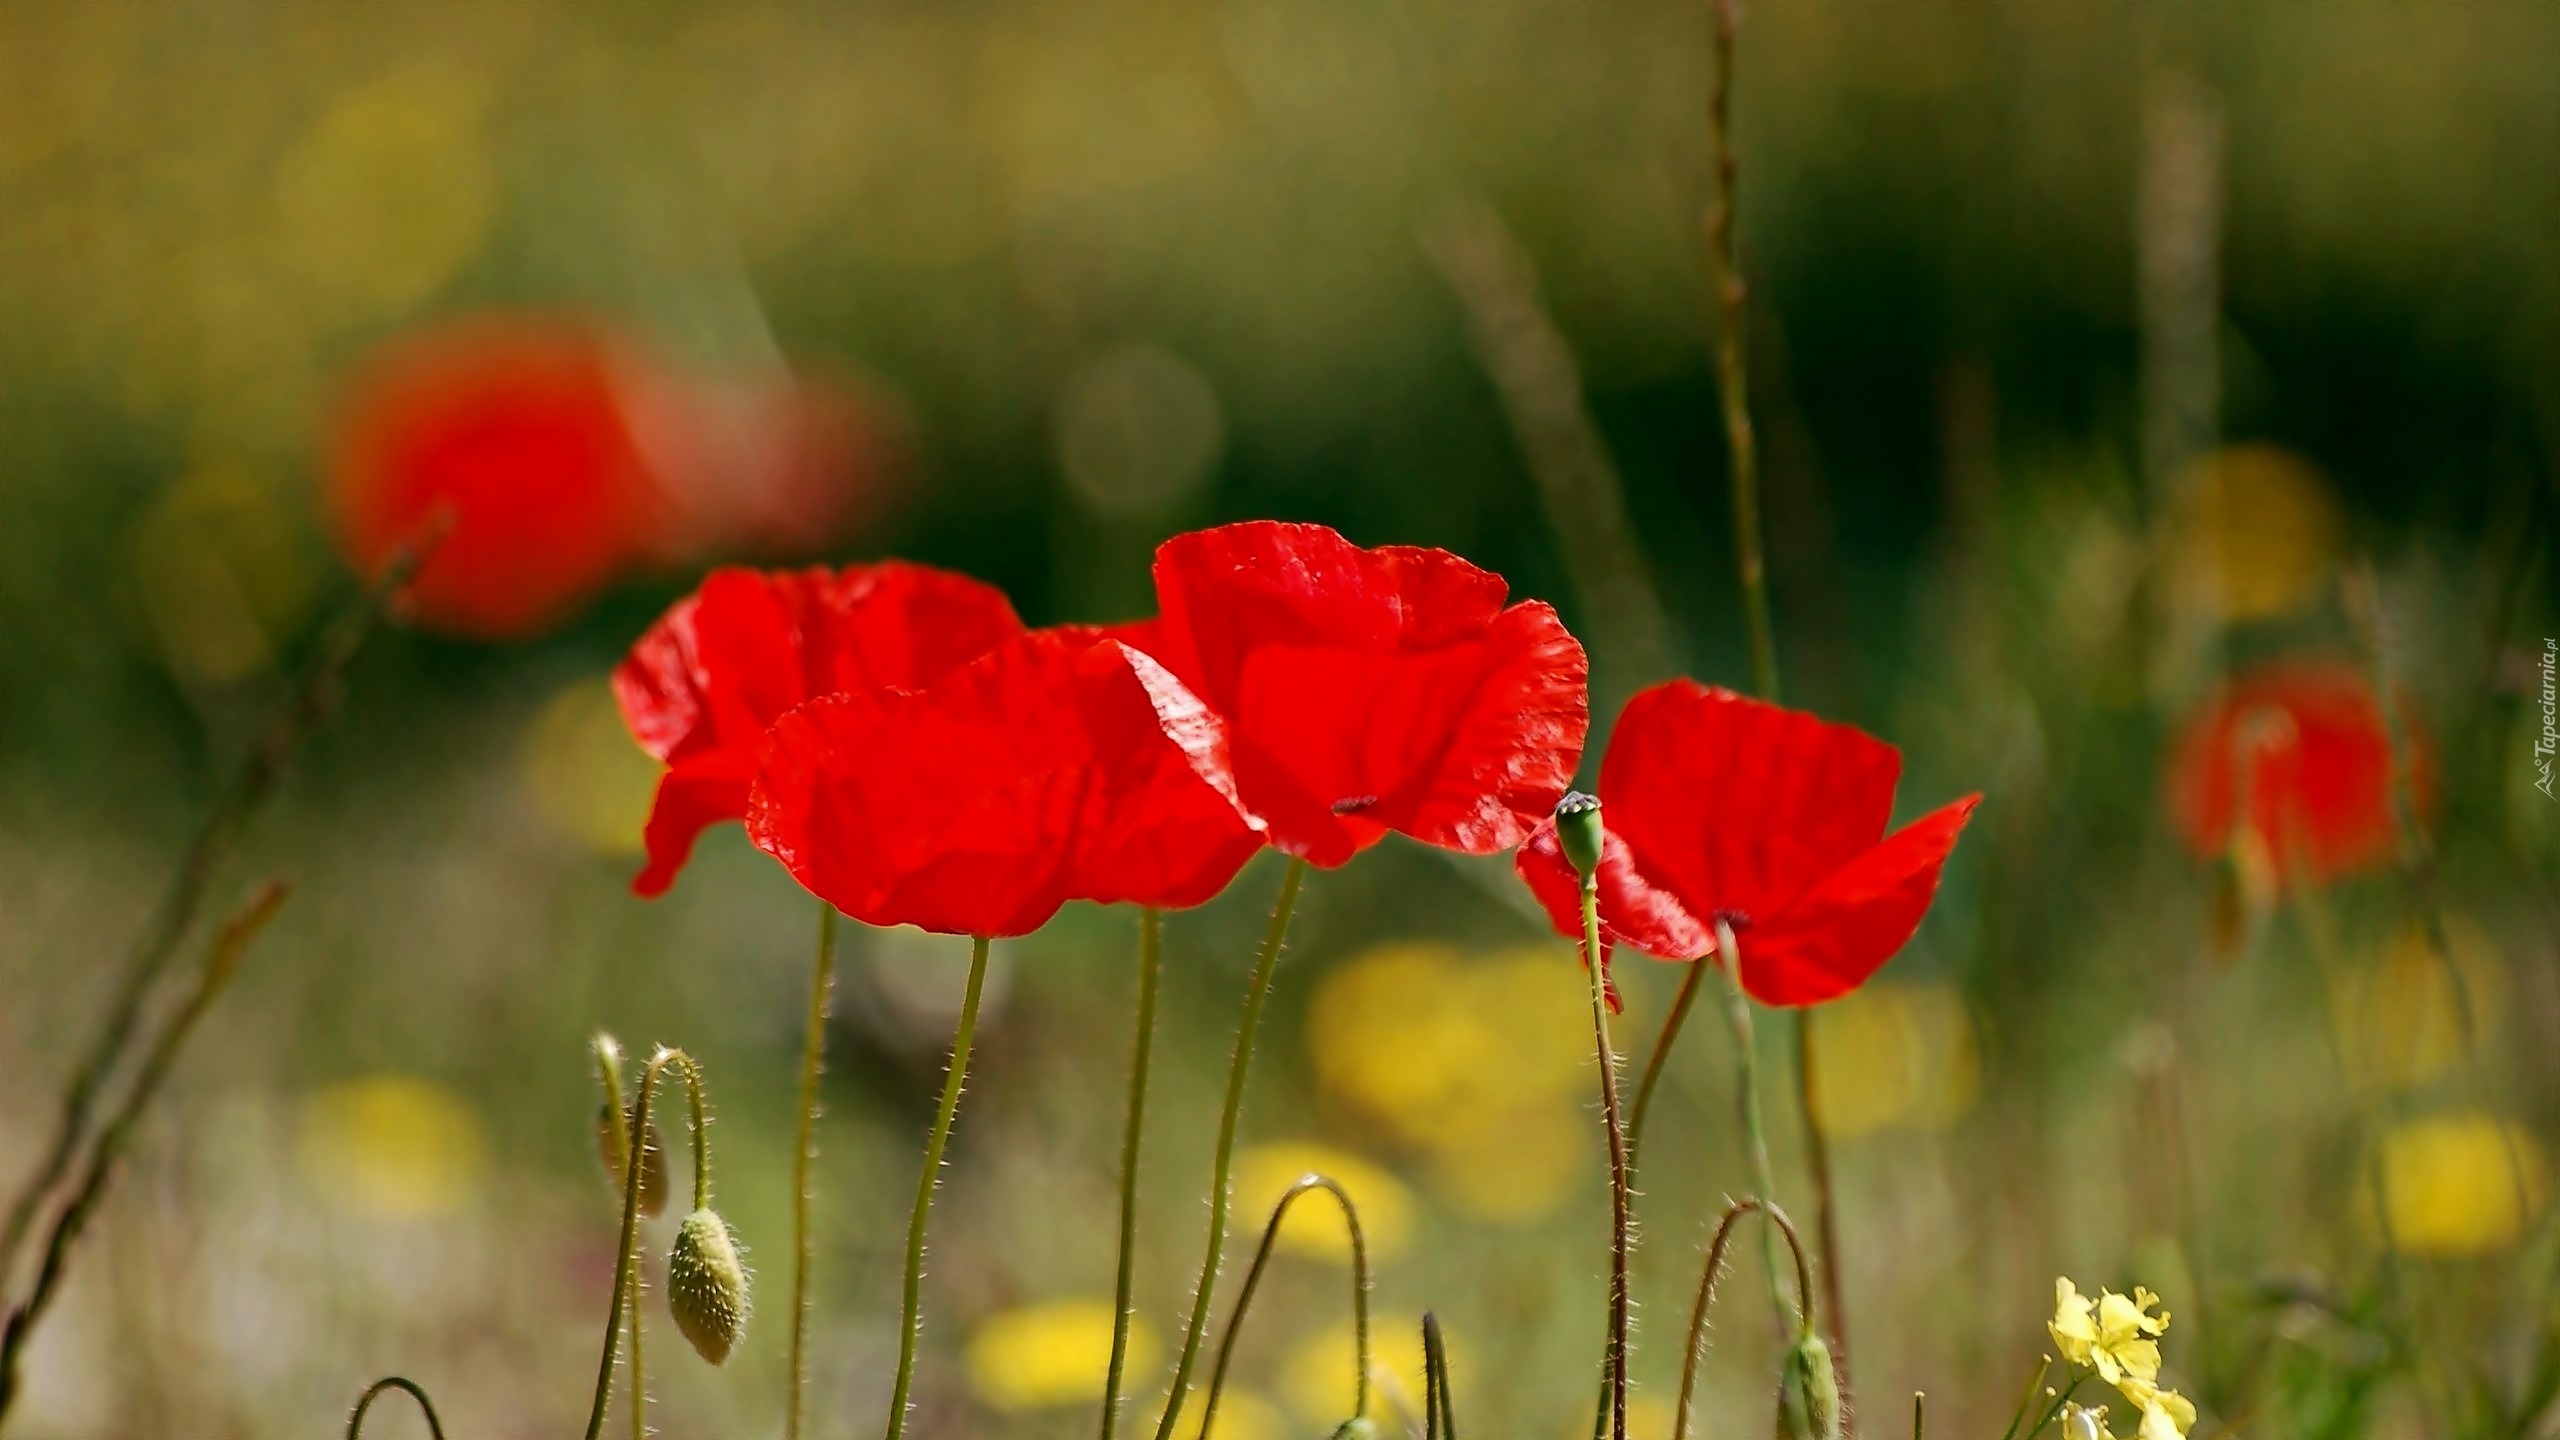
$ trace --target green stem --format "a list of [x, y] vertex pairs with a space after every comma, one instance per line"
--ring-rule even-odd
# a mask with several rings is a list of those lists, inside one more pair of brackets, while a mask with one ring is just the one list
[[1747, 390], [1747, 288], [1739, 268], [1735, 221], [1738, 166], [1732, 141], [1731, 111], [1740, 0], [1712, 0], [1713, 52], [1709, 106], [1714, 197], [1708, 228], [1711, 281], [1719, 311], [1717, 358], [1720, 401], [1731, 463], [1730, 490], [1736, 558], [1745, 605], [1754, 687], [1760, 697], [1775, 703], [1779, 688], [1762, 538], [1757, 447]]
[[390, 1376], [376, 1381], [364, 1391], [350, 1415], [345, 1434], [346, 1440], [358, 1440], [367, 1414], [374, 1402], [385, 1392], [397, 1391], [408, 1395], [423, 1412], [432, 1440], [446, 1440], [439, 1416], [425, 1390], [414, 1382], [399, 1376]]
[[1457, 1440], [1448, 1363], [1441, 1327], [1434, 1313], [1425, 1311], [1422, 1321], [1425, 1358], [1425, 1378], [1428, 1395], [1427, 1410], [1432, 1419], [1427, 1440]]
[[[617, 1266], [585, 1440], [598, 1440], [609, 1401], [626, 1306], [637, 1320], [636, 1287], [638, 1283], [638, 1222], [645, 1138], [649, 1132], [650, 1114], [661, 1075], [673, 1068], [688, 1086], [695, 1167], [694, 1203], [697, 1210], [708, 1204], [709, 1174], [706, 1101], [699, 1066], [682, 1051], [661, 1047], [651, 1059], [638, 1084], [624, 1146], [624, 1200], [617, 1247]], [[633, 1352], [633, 1410], [645, 1412], [645, 1381], [638, 1349]], [[636, 1423], [645, 1435], [645, 1413]]]
[[799, 1440], [807, 1379], [806, 1334], [810, 1303], [809, 1293], [814, 1244], [809, 1218], [812, 1197], [816, 1126], [836, 944], [837, 911], [831, 903], [820, 900], [818, 932], [806, 1018], [799, 1086], [794, 1164], [793, 1225], [795, 1253], [785, 1440]]
[[171, 880], [129, 956], [108, 1016], [71, 1077], [45, 1158], [14, 1198], [0, 1228], [0, 1291], [5, 1291], [40, 1208], [70, 1173], [107, 1082], [131, 1048], [152, 991], [177, 956], [216, 873], [238, 839], [278, 787], [299, 748], [333, 711], [345, 672], [383, 619], [392, 597], [409, 578], [435, 536], [422, 536], [395, 555], [378, 580], [330, 622], [285, 700], [190, 839]]
[[1609, 1384], [1610, 1434], [1613, 1440], [1627, 1440], [1626, 1364], [1629, 1305], [1629, 1256], [1632, 1240], [1631, 1211], [1632, 1187], [1628, 1140], [1619, 1109], [1617, 1060], [1609, 1037], [1605, 971], [1601, 952], [1596, 875], [1583, 878], [1581, 898], [1586, 963], [1611, 1170], [1611, 1273], [1608, 1303], [1609, 1338], [1604, 1370]]
[[898, 1440], [905, 1430], [920, 1324], [922, 1266], [929, 1216], [944, 1153], [964, 1085], [974, 1039], [989, 956], [989, 939], [974, 938], [965, 995], [935, 1124], [930, 1136], [908, 1231], [903, 1289], [899, 1360], [886, 1433], [888, 1440]]
[[1801, 1334], [1812, 1334], [1812, 1284], [1804, 1250], [1793, 1223], [1774, 1203], [1752, 1195], [1731, 1202], [1721, 1217], [1712, 1238], [1686, 1338], [1681, 1382], [1676, 1406], [1673, 1440], [1687, 1440], [1697, 1369], [1704, 1347], [1708, 1321], [1719, 1286], [1725, 1252], [1735, 1225], [1746, 1215], [1759, 1211], [1768, 1221], [1763, 1234], [1782, 1235], [1795, 1261], [1798, 1288], [1796, 1324]]
[[1112, 1440], [1119, 1411], [1133, 1305], [1136, 1219], [1136, 1190], [1160, 967], [1162, 911], [1152, 905], [1141, 909], [1138, 990], [1132, 1063], [1121, 1166], [1119, 1227], [1112, 1340], [1100, 1426], [1101, 1440]]
[[[1714, 925], [1717, 944], [1716, 961], [1726, 980], [1727, 1013], [1736, 1053], [1740, 1115], [1755, 1186], [1761, 1198], [1774, 1204], [1774, 1183], [1763, 1123], [1751, 1004], [1739, 981], [1740, 956], [1738, 943], [1728, 922], [1720, 918]], [[1767, 1272], [1773, 1308], [1783, 1329], [1787, 1307], [1781, 1284], [1781, 1262], [1776, 1234], [1764, 1232]]]
[[1240, 1331], [1276, 1245], [1286, 1214], [1298, 1198], [1318, 1189], [1331, 1195], [1341, 1206], [1349, 1233], [1352, 1255], [1356, 1371], [1353, 1419], [1364, 1418], [1368, 1412], [1370, 1358], [1368, 1304], [1370, 1277], [1365, 1238], [1354, 1203], [1337, 1181], [1319, 1174], [1308, 1174], [1293, 1184], [1276, 1204], [1219, 1345], [1205, 1397], [1200, 1435], [1213, 1436], [1215, 1415]]
[[2002, 1440], [2015, 1440], [2018, 1427], [2024, 1420], [2034, 1399], [2054, 1363], [2052, 1355], [2041, 1356], [2039, 1365], [2032, 1374], [2003, 1433]]
[[1259, 1020], [1307, 867], [1303, 858], [1291, 856], [1284, 874], [1279, 895], [1248, 985], [1227, 1084], [1213, 1164], [1210, 1224], [1205, 1256], [1164, 1411], [1154, 1440], [1171, 1440], [1187, 1397], [1190, 1378], [1202, 1340], [1218, 1274], [1231, 1202], [1230, 1188], [1232, 1153]]
[[1643, 1072], [1629, 1116], [1627, 1131], [1628, 1164], [1631, 1178], [1638, 1167], [1641, 1140], [1650, 1106], [1666, 1067], [1666, 1061], [1681, 1033], [1701, 987], [1709, 962], [1701, 960], [1691, 962]]
[[1819, 1254], [1824, 1306], [1834, 1363], [1846, 1389], [1849, 1351], [1843, 1298], [1836, 1198], [1828, 1139], [1820, 1121], [1817, 1082], [1817, 1055], [1811, 1006], [1794, 1011], [1798, 1115], [1806, 1149], [1806, 1156], [1815, 1194], [1815, 1232]]
[[165, 1082], [188, 1038], [235, 976], [251, 944], [278, 912], [289, 891], [281, 881], [269, 880], [228, 921], [212, 943], [196, 983], [147, 1054], [133, 1085], [96, 1137], [70, 1198], [51, 1226], [29, 1297], [7, 1314], [0, 1328], [0, 1424], [19, 1394], [19, 1368], [26, 1348], [58, 1295], [77, 1244], [105, 1200], [109, 1185], [146, 1111]]

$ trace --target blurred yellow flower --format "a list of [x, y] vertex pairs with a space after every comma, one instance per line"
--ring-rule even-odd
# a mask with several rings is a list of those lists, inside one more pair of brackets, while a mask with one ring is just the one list
[[2342, 544], [2343, 522], [2327, 481], [2307, 460], [2276, 446], [2244, 443], [2199, 459], [2175, 484], [2164, 558], [2175, 585], [2201, 609], [2237, 622], [2287, 614], [2320, 596], [2335, 566]]
[[1630, 1395], [1628, 1402], [1628, 1433], [1632, 1440], [1668, 1440], [1676, 1427], [1677, 1407], [1672, 1399], [1657, 1391]]
[[520, 774], [535, 811], [554, 831], [604, 856], [638, 855], [660, 767], [629, 738], [606, 676], [572, 681], [556, 690], [534, 715], [520, 743]]
[[2548, 1166], [2544, 1149], [2521, 1127], [2480, 1111], [2467, 1110], [2394, 1125], [2382, 1138], [2380, 1152], [2381, 1183], [2391, 1244], [2411, 1254], [2453, 1257], [2493, 1253], [2513, 1246], [2548, 1199]]
[[[1205, 1388], [1191, 1395], [1175, 1427], [1175, 1440], [1285, 1440], [1296, 1428], [1274, 1403], [1257, 1392], [1230, 1387], [1221, 1393], [1214, 1421], [1204, 1437], [1203, 1422], [1208, 1419], [1205, 1402]], [[1139, 1433], [1151, 1435], [1161, 1421], [1162, 1409], [1159, 1405]]]
[[144, 511], [127, 534], [127, 555], [139, 597], [173, 670], [189, 680], [221, 684], [268, 670], [275, 665], [274, 640], [302, 623], [318, 590], [317, 555], [277, 486], [238, 464], [216, 464], [194, 471], [167, 489]]
[[1358, 954], [1324, 978], [1311, 1005], [1305, 1039], [1319, 1090], [1403, 1144], [1425, 1153], [1456, 1206], [1483, 1219], [1524, 1220], [1548, 1213], [1569, 1193], [1582, 1151], [1574, 1142], [1593, 1077], [1582, 979], [1563, 952], [1544, 946], [1520, 947], [1473, 959], [1443, 943], [1410, 942], [1382, 945]]
[[351, 324], [396, 315], [422, 301], [481, 250], [497, 206], [497, 190], [482, 129], [488, 89], [481, 78], [422, 63], [376, 77], [344, 93], [279, 161], [274, 181], [275, 255], [283, 278], [301, 288], [320, 319]]
[[[1356, 1330], [1347, 1318], [1306, 1337], [1290, 1350], [1283, 1368], [1284, 1395], [1290, 1408], [1304, 1425], [1321, 1427], [1326, 1432], [1354, 1414], [1356, 1370]], [[1372, 1418], [1381, 1419], [1402, 1407], [1419, 1416], [1423, 1411], [1425, 1366], [1418, 1316], [1400, 1317], [1373, 1312], [1370, 1318]], [[1463, 1413], [1467, 1369], [1454, 1342], [1449, 1342], [1451, 1386]]]
[[1894, 1127], [1942, 1128], [1960, 1118], [1977, 1097], [1980, 1067], [1974, 1028], [1961, 996], [1952, 986], [1939, 983], [1876, 982], [1813, 1012], [1816, 1115], [1826, 1135], [1847, 1139]]
[[[1240, 1229], [1257, 1239], [1275, 1206], [1292, 1185], [1312, 1173], [1336, 1180], [1356, 1206], [1372, 1265], [1401, 1248], [1410, 1233], [1415, 1206], [1410, 1189], [1385, 1170], [1347, 1151], [1305, 1142], [1278, 1142], [1248, 1147], [1237, 1156], [1233, 1191]], [[1340, 1206], [1327, 1195], [1310, 1194], [1292, 1205], [1277, 1242], [1284, 1251], [1347, 1262], [1350, 1255], [1350, 1234]]]
[[476, 1194], [486, 1169], [486, 1140], [475, 1112], [460, 1095], [432, 1081], [410, 1076], [382, 1075], [336, 1084], [308, 1098], [303, 1108], [296, 1150], [305, 1181], [330, 1201], [358, 1214], [395, 1221], [429, 1218], [457, 1210]]
[[[968, 1342], [966, 1361], [973, 1390], [983, 1402], [998, 1410], [1015, 1412], [1098, 1402], [1105, 1385], [1112, 1340], [1113, 1304], [1105, 1299], [1067, 1299], [1008, 1310], [983, 1322]], [[1157, 1362], [1156, 1338], [1141, 1317], [1132, 1316], [1126, 1363], [1131, 1373], [1145, 1374]]]
[[2137, 1440], [2182, 1440], [2198, 1418], [2194, 1406], [2176, 1391], [2158, 1388], [2148, 1383], [2129, 1379], [2119, 1383], [2118, 1389], [2136, 1403], [2142, 1413]]
[[2460, 916], [2449, 917], [2450, 963], [2438, 955], [2424, 928], [2414, 925], [2391, 938], [2371, 961], [2341, 976], [2331, 989], [2332, 1016], [2345, 1060], [2359, 1077], [2392, 1089], [2411, 1089], [2457, 1066], [2465, 1054], [2465, 1017], [2483, 1043], [2504, 1002], [2503, 972], [2495, 944], [2477, 925]]

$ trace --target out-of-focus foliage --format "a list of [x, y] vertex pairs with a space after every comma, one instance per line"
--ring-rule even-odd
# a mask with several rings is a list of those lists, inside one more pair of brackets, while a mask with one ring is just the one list
[[[618, 730], [604, 676], [661, 606], [722, 555], [911, 555], [1002, 583], [1033, 622], [1136, 614], [1165, 534], [1244, 514], [1324, 519], [1361, 541], [1448, 545], [1559, 605], [1610, 676], [1638, 646], [1599, 631], [1424, 234], [1454, 207], [1485, 205], [1519, 240], [1605, 440], [1671, 662], [1709, 682], [1744, 684], [1703, 283], [1707, 5], [1401, 0], [575, 7], [92, 2], [0, 7], [0, 1072], [0, 1178], [33, 1164], [55, 1092], [186, 832], [351, 579], [318, 502], [355, 375], [388, 343], [486, 313], [585, 316], [648, 350], [643, 428], [707, 527], [640, 557], [522, 644], [387, 635], [219, 885], [282, 869], [298, 896], [185, 1061], [30, 1368], [29, 1436], [322, 1434], [376, 1372], [431, 1380], [453, 1434], [557, 1433], [583, 1409], [615, 1220], [595, 1181], [588, 1034], [684, 1044], [714, 1077], [722, 1199], [775, 1316], [788, 1263], [790, 1106], [812, 907], [730, 829], [661, 902], [628, 895], [651, 768]], [[1832, 1143], [1862, 1415], [1927, 1387], [1933, 1434], [1993, 1434], [2040, 1348], [2054, 1274], [2158, 1290], [2180, 1319], [2167, 1374], [2211, 1416], [2269, 1436], [2419, 1433], [2422, 1416], [2530, 1416], [2553, 1395], [2551, 1154], [2560, 1134], [2560, 807], [2534, 788], [2560, 433], [2560, 9], [2532, 0], [2427, 6], [1758, 0], [1745, 21], [1738, 138], [1775, 602], [1788, 698], [1903, 747], [1902, 817], [1974, 788], [1986, 796], [1920, 936], [1869, 988], [1814, 1020], [1816, 1107]], [[1469, 1433], [1584, 1434], [1600, 1328], [1606, 1197], [1581, 977], [1507, 871], [1391, 843], [1308, 886], [1246, 1114], [1235, 1257], [1306, 1166], [1340, 1176], [1370, 1225], [1380, 1364], [1418, 1405], [1418, 1315], [1443, 1318]], [[1135, 918], [1086, 908], [998, 951], [981, 1054], [935, 1223], [922, 1433], [1083, 1434], [1107, 1300]], [[2224, 674], [2309, 655], [2361, 671], [2368, 641], [2341, 588], [2374, 576], [2394, 682], [2436, 761], [2421, 833], [2326, 888], [2277, 885], [2281, 858], [2179, 841], [2166, 754]], [[886, 1406], [901, 1225], [967, 947], [847, 926], [819, 1168], [813, 1433], [856, 1434]], [[1219, 1077], [1277, 867], [1260, 862], [1213, 905], [1173, 918], [1141, 1203], [1140, 1348], [1125, 1426], [1147, 1425], [1198, 1256]], [[1744, 1187], [1726, 1037], [1705, 1006], [1671, 1066], [1644, 1148], [1637, 1433], [1659, 1440], [1706, 1224]], [[2214, 434], [2191, 455], [2145, 453], [2140, 201], [2166, 75], [2212, 116]], [[1340, 1220], [1309, 1202], [1284, 1235], [1213, 1433], [1273, 1440], [1338, 1421], [1350, 1373]], [[718, 1373], [654, 1343], [665, 1426], [734, 1434], [777, 1428], [784, 1327], [761, 1321]], [[1703, 1373], [1705, 1413], [1759, 1416], [1776, 1351], [1732, 1311]], [[1681, 975], [1629, 957], [1620, 1050], [1646, 1054]], [[1771, 1096], [1780, 1189], [1810, 1219], [1793, 1096]], [[1767, 1074], [1787, 1075], [1788, 1026], [1762, 1026]]]

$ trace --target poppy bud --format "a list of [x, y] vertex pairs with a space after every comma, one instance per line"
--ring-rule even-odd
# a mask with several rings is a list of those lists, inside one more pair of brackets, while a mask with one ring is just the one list
[[724, 1363], [744, 1329], [752, 1309], [747, 1277], [727, 1222], [712, 1209], [696, 1209], [683, 1220], [669, 1256], [666, 1285], [668, 1306], [681, 1332], [704, 1359], [715, 1366]]
[[1837, 1440], [1841, 1432], [1841, 1403], [1831, 1352], [1819, 1335], [1806, 1333], [1789, 1352], [1782, 1375], [1779, 1409], [1780, 1433], [1787, 1440]]
[[1594, 875], [1601, 862], [1604, 831], [1600, 814], [1601, 805], [1597, 797], [1584, 792], [1570, 791], [1559, 801], [1552, 815], [1561, 851], [1576, 873], [1587, 881]]
[[[599, 1152], [608, 1182], [618, 1199], [624, 1184], [624, 1148], [628, 1138], [630, 1114], [609, 1099], [600, 1103], [596, 1119]], [[645, 1133], [641, 1159], [639, 1210], [652, 1218], [664, 1214], [669, 1190], [669, 1179], [665, 1151], [657, 1124], [652, 1120]]]

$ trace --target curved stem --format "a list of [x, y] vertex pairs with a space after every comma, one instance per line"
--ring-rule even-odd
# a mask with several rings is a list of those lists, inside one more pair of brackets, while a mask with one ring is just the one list
[[1422, 1318], [1428, 1414], [1431, 1418], [1428, 1440], [1457, 1440], [1445, 1342], [1435, 1313], [1426, 1312]]
[[904, 1277], [899, 1361], [886, 1433], [890, 1440], [898, 1440], [905, 1430], [920, 1324], [922, 1266], [929, 1216], [943, 1158], [964, 1085], [974, 1039], [989, 956], [989, 940], [981, 937], [973, 939], [967, 986], [934, 1128], [930, 1135], [908, 1232]]
[[1687, 1335], [1673, 1440], [1687, 1440], [1697, 1367], [1702, 1354], [1707, 1324], [1723, 1266], [1725, 1251], [1735, 1225], [1745, 1215], [1758, 1211], [1770, 1221], [1768, 1231], [1781, 1235], [1794, 1256], [1797, 1282], [1797, 1326], [1804, 1334], [1812, 1333], [1812, 1284], [1808, 1261], [1797, 1230], [1781, 1209], [1760, 1196], [1746, 1196], [1731, 1202], [1723, 1213], [1712, 1239]]
[[345, 1433], [345, 1440], [359, 1440], [365, 1418], [373, 1403], [383, 1394], [390, 1391], [398, 1391], [410, 1397], [422, 1411], [434, 1440], [444, 1440], [444, 1432], [438, 1415], [428, 1395], [421, 1386], [401, 1376], [388, 1376], [376, 1381], [363, 1392], [350, 1415]]
[[806, 1334], [810, 1306], [809, 1293], [814, 1244], [809, 1221], [819, 1096], [836, 944], [837, 911], [831, 903], [820, 899], [818, 935], [806, 1019], [796, 1122], [793, 1201], [794, 1279], [788, 1356], [789, 1369], [785, 1440], [799, 1440], [807, 1379]]
[[1230, 1183], [1233, 1146], [1260, 1016], [1307, 867], [1303, 859], [1292, 855], [1287, 864], [1275, 908], [1249, 981], [1228, 1079], [1213, 1163], [1210, 1223], [1206, 1251], [1165, 1409], [1154, 1440], [1170, 1440], [1187, 1397], [1190, 1377], [1204, 1332], [1218, 1274], [1231, 1202]]
[[[689, 1090], [695, 1169], [695, 1209], [708, 1204], [707, 1110], [699, 1067], [685, 1052], [663, 1047], [654, 1054], [638, 1083], [624, 1145], [624, 1199], [617, 1249], [617, 1266], [590, 1415], [584, 1432], [585, 1440], [597, 1440], [608, 1404], [626, 1306], [637, 1323], [638, 1309], [634, 1292], [638, 1279], [637, 1239], [643, 1151], [658, 1082], [669, 1068], [680, 1072]], [[633, 1409], [645, 1412], [645, 1380], [636, 1346], [633, 1355]], [[645, 1427], [645, 1413], [635, 1424]]]
[[[1739, 978], [1741, 959], [1738, 943], [1728, 921], [1720, 918], [1714, 924], [1719, 967], [1726, 978], [1727, 1013], [1735, 1048], [1738, 1077], [1738, 1104], [1754, 1181], [1762, 1198], [1773, 1200], [1774, 1186], [1762, 1115], [1752, 1010]], [[1786, 1305], [1780, 1285], [1781, 1264], [1775, 1235], [1764, 1235], [1768, 1278], [1773, 1309], [1784, 1326]]]
[[1155, 1017], [1163, 917], [1160, 909], [1150, 906], [1141, 908], [1138, 990], [1131, 1075], [1121, 1164], [1120, 1207], [1113, 1332], [1100, 1425], [1101, 1440], [1111, 1440], [1118, 1416], [1128, 1346], [1134, 1282], [1137, 1177]]
[[[627, 1166], [631, 1142], [623, 1127], [630, 1121], [621, 1071], [619, 1045], [608, 1035], [598, 1035], [592, 1044], [599, 1080], [617, 1122], [604, 1127], [610, 1139], [609, 1172], [620, 1176]], [[644, 1328], [641, 1321], [646, 1307], [635, 1300], [629, 1308], [628, 1342], [630, 1349], [632, 1382], [630, 1393], [632, 1440], [647, 1440], [645, 1388]], [[635, 1277], [635, 1287], [645, 1288], [645, 1277]]]
[[1627, 1130], [1628, 1161], [1631, 1179], [1639, 1163], [1641, 1139], [1652, 1101], [1666, 1068], [1666, 1061], [1684, 1027], [1711, 962], [1701, 959], [1691, 963], [1645, 1067], [1629, 1114]]
[[1339, 1203], [1348, 1226], [1352, 1253], [1356, 1365], [1354, 1419], [1365, 1417], [1368, 1411], [1370, 1358], [1368, 1312], [1370, 1278], [1364, 1234], [1353, 1202], [1337, 1181], [1319, 1174], [1308, 1174], [1292, 1185], [1276, 1203], [1219, 1345], [1205, 1397], [1200, 1434], [1211, 1436], [1217, 1408], [1242, 1324], [1275, 1248], [1286, 1214], [1295, 1201], [1311, 1191], [1325, 1191]]
[[1590, 998], [1611, 1172], [1611, 1271], [1608, 1304], [1609, 1338], [1604, 1364], [1609, 1388], [1610, 1433], [1614, 1440], [1626, 1440], [1627, 1418], [1626, 1364], [1629, 1306], [1629, 1254], [1631, 1247], [1631, 1175], [1628, 1143], [1619, 1108], [1617, 1061], [1609, 1036], [1605, 972], [1600, 943], [1596, 877], [1585, 877], [1581, 893], [1585, 960], [1589, 975]]

